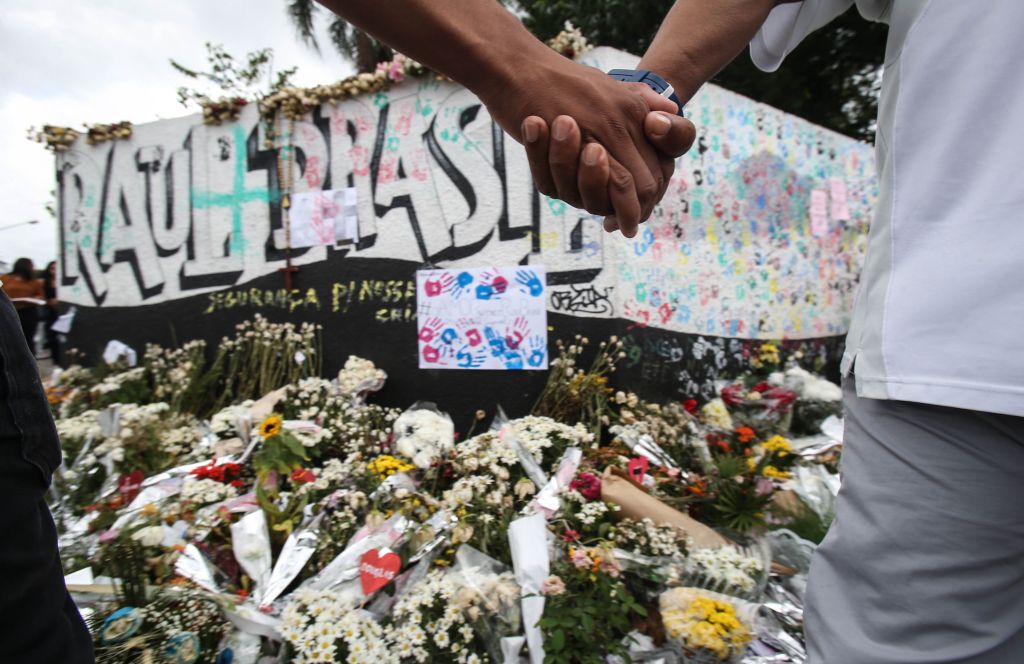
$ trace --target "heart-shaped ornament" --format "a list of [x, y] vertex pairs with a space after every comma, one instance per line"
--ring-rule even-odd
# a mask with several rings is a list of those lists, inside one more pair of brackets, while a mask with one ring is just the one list
[[366, 552], [362, 557], [359, 568], [361, 584], [364, 595], [368, 597], [388, 584], [395, 578], [401, 567], [401, 560], [400, 556], [392, 552], [381, 553], [377, 548]]
[[649, 461], [644, 457], [638, 457], [630, 460], [627, 465], [627, 471], [631, 478], [638, 483], [642, 483], [649, 467]]

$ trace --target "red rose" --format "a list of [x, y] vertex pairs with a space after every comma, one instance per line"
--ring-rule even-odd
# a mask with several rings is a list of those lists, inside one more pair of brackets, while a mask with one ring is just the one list
[[293, 482], [302, 483], [310, 483], [316, 481], [316, 475], [312, 470], [303, 468], [297, 468], [291, 473], [290, 477]]
[[697, 410], [698, 403], [696, 399], [686, 399], [682, 404], [687, 413], [694, 414]]
[[594, 501], [600, 499], [601, 495], [601, 480], [594, 474], [584, 472], [579, 474], [570, 484], [570, 489], [577, 491], [585, 498], [589, 501]]

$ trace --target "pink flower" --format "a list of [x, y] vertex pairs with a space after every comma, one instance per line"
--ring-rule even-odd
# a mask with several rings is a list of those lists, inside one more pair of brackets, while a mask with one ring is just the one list
[[591, 564], [591, 560], [585, 549], [573, 549], [570, 554], [570, 559], [574, 566], [580, 569], [590, 568]]
[[562, 579], [555, 575], [553, 575], [546, 578], [543, 582], [540, 589], [540, 594], [548, 596], [555, 596], [563, 594], [566, 589], [565, 585]]
[[771, 494], [774, 490], [773, 482], [769, 479], [762, 477], [757, 479], [755, 487], [756, 496], [765, 496]]
[[666, 474], [669, 478], [674, 479], [678, 478], [680, 475], [680, 470], [677, 468], [670, 468], [666, 470]]
[[567, 542], [578, 542], [580, 539], [580, 533], [572, 529], [566, 528], [562, 535], [562, 539]]
[[588, 501], [595, 501], [600, 499], [601, 495], [601, 480], [594, 474], [584, 472], [579, 474], [570, 484], [570, 489], [577, 491]]
[[616, 578], [620, 576], [621, 571], [621, 567], [616, 559], [610, 555], [602, 560], [601, 567], [602, 571], [612, 578]]

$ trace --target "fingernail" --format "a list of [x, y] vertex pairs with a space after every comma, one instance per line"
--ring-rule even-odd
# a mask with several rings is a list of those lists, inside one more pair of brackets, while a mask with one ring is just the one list
[[585, 149], [583, 155], [583, 160], [586, 166], [595, 166], [598, 162], [601, 150], [600, 146], [595, 143], [589, 143]]
[[655, 114], [656, 120], [651, 132], [659, 136], [663, 136], [667, 134], [671, 127], [671, 122], [669, 119], [664, 113], [659, 112]]
[[532, 143], [536, 141], [539, 133], [538, 128], [535, 123], [529, 122], [524, 122], [522, 126], [523, 133], [526, 141]]
[[556, 120], [552, 127], [552, 135], [555, 141], [562, 141], [566, 139], [570, 132], [569, 122], [560, 122]]

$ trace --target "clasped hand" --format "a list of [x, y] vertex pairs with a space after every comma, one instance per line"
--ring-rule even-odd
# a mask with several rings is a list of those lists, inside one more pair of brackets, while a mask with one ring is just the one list
[[622, 83], [597, 70], [565, 60], [564, 64], [523, 75], [528, 79], [515, 89], [507, 90], [500, 102], [487, 104], [498, 123], [525, 146], [534, 180], [540, 192], [597, 215], [605, 215], [605, 231], [619, 230], [627, 237], [635, 237], [639, 223], [648, 219], [665, 193], [674, 170], [675, 160], [690, 148], [696, 135], [694, 124], [677, 114], [677, 105], [641, 83]]

